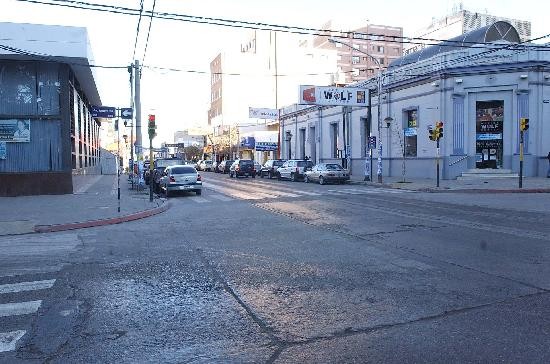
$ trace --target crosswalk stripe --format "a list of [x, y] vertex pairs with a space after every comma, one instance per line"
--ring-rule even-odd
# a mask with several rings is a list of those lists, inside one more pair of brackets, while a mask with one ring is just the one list
[[19, 315], [23, 315], [37, 312], [37, 311], [41, 305], [41, 299], [36, 301], [21, 302], [15, 303], [10, 303], [0, 304], [0, 317], [14, 316]]
[[3, 333], [0, 333], [0, 352], [4, 352], [11, 351], [15, 350], [17, 341], [23, 337], [26, 333], [26, 331], [24, 330], [18, 330], [16, 331], [7, 332]]
[[192, 196], [188, 198], [195, 202], [200, 203], [204, 203], [211, 202], [206, 199], [201, 197], [196, 196]]
[[34, 281], [0, 285], [0, 294], [13, 293], [36, 290], [47, 289], [52, 287], [56, 280], [53, 279], [51, 280]]
[[[238, 189], [245, 189], [249, 192], [252, 193], [251, 189], [253, 188], [257, 191], [259, 189], [269, 187], [269, 192], [273, 192], [265, 198], [275, 198], [280, 196], [291, 197], [300, 197], [300, 194], [315, 195], [320, 195], [316, 193], [303, 193], [303, 191], [298, 191], [290, 189], [283, 189], [278, 187], [273, 189], [274, 186], [264, 184], [260, 184], [249, 182], [243, 185], [237, 185], [235, 181], [232, 181], [222, 186], [230, 188], [231, 187]], [[267, 193], [258, 191], [253, 193], [260, 194], [265, 194]], [[216, 184], [217, 181], [213, 183], [210, 181], [207, 183]], [[254, 185], [252, 187], [249, 185]]]

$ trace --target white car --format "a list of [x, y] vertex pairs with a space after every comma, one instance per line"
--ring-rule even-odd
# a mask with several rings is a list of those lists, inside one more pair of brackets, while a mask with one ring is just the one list
[[200, 175], [194, 167], [189, 165], [177, 165], [166, 167], [160, 180], [160, 186], [167, 198], [171, 193], [179, 191], [188, 191], [195, 192], [197, 196], [202, 194], [202, 179]]
[[306, 160], [287, 160], [282, 166], [277, 169], [278, 179], [290, 179], [292, 182], [304, 179], [305, 172], [309, 170], [313, 167], [313, 162]]

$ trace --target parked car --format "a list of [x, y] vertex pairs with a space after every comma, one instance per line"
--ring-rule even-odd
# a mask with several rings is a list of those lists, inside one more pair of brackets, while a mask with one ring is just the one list
[[177, 165], [166, 167], [160, 180], [161, 189], [165, 192], [167, 198], [172, 192], [183, 191], [192, 191], [199, 195], [202, 193], [202, 180], [200, 175], [194, 167], [189, 165]]
[[223, 160], [225, 161], [221, 161], [218, 167], [218, 171], [223, 174], [225, 174], [229, 173], [231, 165], [233, 164], [234, 160]]
[[200, 164], [204, 161], [202, 160], [198, 160], [198, 161], [194, 163], [194, 167], [198, 172], [200, 169]]
[[255, 174], [258, 175], [260, 173], [262, 166], [260, 163], [254, 160], [254, 166]]
[[249, 159], [238, 159], [233, 162], [230, 168], [229, 172], [229, 176], [232, 177], [246, 176], [246, 177], [250, 176], [255, 179], [254, 161]]
[[218, 168], [217, 170], [218, 164], [218, 162], [217, 161], [213, 161], [211, 168], [211, 172], [212, 171], [216, 173], [218, 173]]
[[278, 159], [276, 160], [267, 160], [261, 169], [259, 173], [261, 178], [266, 177], [271, 178], [279, 176], [278, 175], [278, 171], [277, 173], [278, 168], [284, 164], [285, 160]]
[[305, 172], [309, 170], [313, 167], [313, 162], [306, 160], [287, 160], [282, 166], [277, 169], [279, 179], [285, 178], [294, 181], [302, 180], [305, 176]]
[[211, 171], [212, 167], [212, 160], [203, 160], [199, 165], [199, 170], [202, 171]]
[[233, 159], [229, 159], [227, 160], [221, 161], [219, 165], [218, 166], [218, 170], [219, 172], [224, 174], [229, 173], [229, 170], [234, 161]]
[[321, 163], [316, 165], [309, 171], [305, 172], [304, 180], [306, 183], [311, 182], [318, 182], [322, 185], [326, 183], [334, 182], [339, 183], [344, 183], [350, 179], [350, 175], [343, 167], [338, 164], [334, 163]]

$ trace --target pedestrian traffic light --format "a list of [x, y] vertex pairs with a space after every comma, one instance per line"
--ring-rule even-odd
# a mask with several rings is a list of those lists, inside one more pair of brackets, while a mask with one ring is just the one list
[[429, 139], [432, 141], [436, 141], [437, 137], [436, 139], [436, 129], [432, 128], [427, 129], [429, 130]]
[[525, 131], [529, 129], [529, 118], [520, 118], [520, 129], [521, 131]]
[[443, 123], [442, 121], [438, 121], [436, 124], [436, 129], [437, 129], [436, 133], [437, 135], [437, 139], [439, 139], [443, 137]]

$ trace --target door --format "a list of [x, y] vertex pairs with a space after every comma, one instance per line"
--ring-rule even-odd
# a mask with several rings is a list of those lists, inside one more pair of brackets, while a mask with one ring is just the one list
[[503, 135], [504, 113], [504, 100], [494, 100], [490, 101], [476, 101], [476, 168], [485, 169], [493, 169], [502, 168], [503, 162]]

